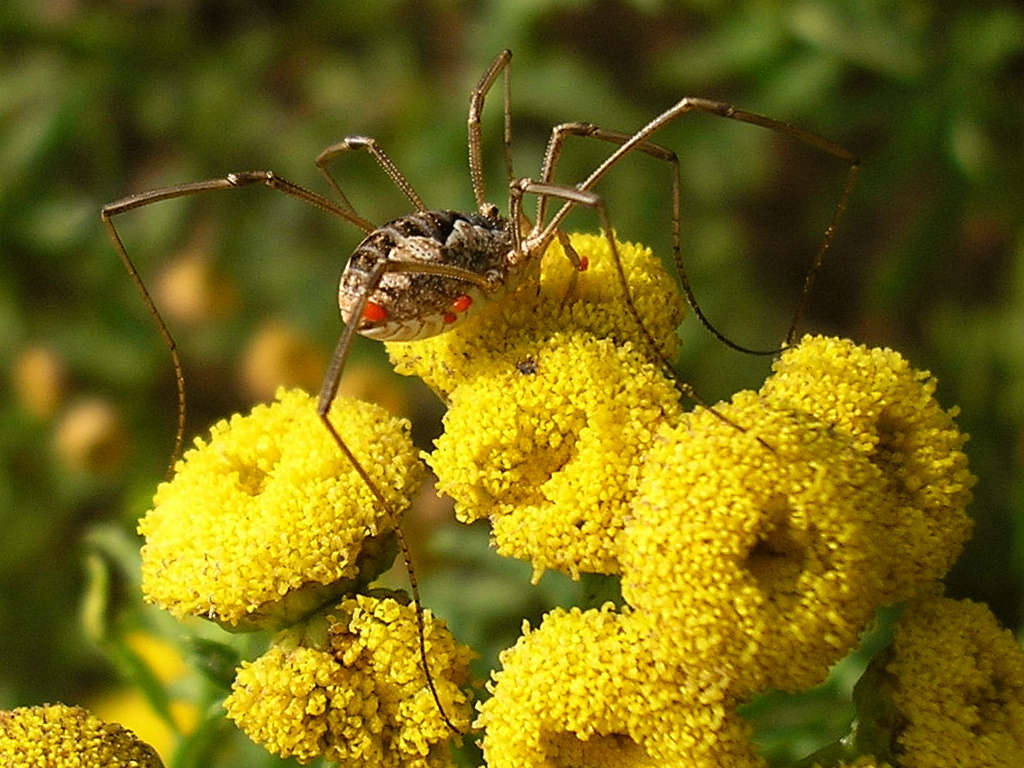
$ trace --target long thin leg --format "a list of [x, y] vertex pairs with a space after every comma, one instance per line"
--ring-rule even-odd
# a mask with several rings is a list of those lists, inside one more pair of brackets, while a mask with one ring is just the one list
[[[663, 354], [660, 347], [645, 325], [632, 299], [607, 212], [606, 204], [600, 196], [593, 192], [573, 187], [524, 179], [520, 179], [510, 186], [510, 219], [515, 222], [522, 206], [523, 194], [550, 196], [565, 200], [568, 205], [580, 205], [594, 209], [598, 215], [603, 233], [609, 245], [626, 306], [636, 322], [647, 345], [655, 357], [668, 372], [672, 370], [671, 362]], [[523, 241], [520, 235], [521, 249], [537, 253], [543, 252], [552, 238], [559, 235], [560, 231], [547, 228], [539, 235], [532, 235]], [[701, 400], [687, 383], [679, 381], [679, 385], [684, 394], [703, 405]], [[578, 255], [573, 261], [575, 267], [580, 268]], [[513, 224], [513, 239], [518, 228]]]
[[[678, 158], [675, 152], [660, 145], [645, 141], [635, 146], [637, 150], [672, 165], [672, 212], [671, 223], [673, 258], [684, 294], [698, 319], [711, 333], [728, 346], [742, 352], [760, 355], [775, 354], [782, 349], [757, 350], [738, 344], [725, 336], [712, 324], [698, 303], [682, 263], [680, 230], [681, 178]], [[578, 136], [584, 138], [594, 138], [621, 145], [632, 139], [632, 135], [601, 128], [589, 123], [575, 122], [557, 125], [553, 129], [545, 154], [541, 171], [541, 183], [549, 183], [553, 181], [555, 170], [562, 151], [565, 139], [569, 136]], [[534, 232], [543, 230], [548, 196], [538, 195], [537, 217]], [[787, 345], [795, 327], [793, 322], [787, 337]]]
[[[126, 270], [142, 297], [170, 351], [176, 382], [178, 402], [178, 419], [175, 443], [168, 472], [172, 473], [182, 448], [186, 417], [186, 395], [184, 374], [176, 343], [114, 226], [113, 216], [164, 200], [256, 184], [263, 184], [341, 217], [368, 233], [374, 226], [351, 211], [330, 200], [281, 178], [269, 170], [231, 173], [224, 177], [146, 191], [106, 204], [101, 211], [101, 220], [106, 228]], [[347, 324], [327, 373], [318, 406], [319, 417], [343, 453], [382, 507], [387, 507], [386, 499], [329, 420], [329, 410], [337, 391], [342, 369], [358, 323]], [[460, 732], [451, 722], [440, 702], [426, 658], [425, 630], [418, 584], [412, 565], [408, 544], [400, 527], [396, 525], [396, 533], [410, 581], [416, 608], [421, 660], [427, 682], [443, 720], [454, 732]], [[468, 281], [486, 287], [486, 280], [474, 273], [443, 265], [424, 265], [415, 270]], [[406, 265], [384, 262], [371, 275], [369, 285], [376, 286], [384, 273], [391, 271], [410, 271]], [[355, 318], [361, 317], [372, 287], [364, 292], [355, 310]]]
[[[742, 432], [748, 430], [721, 413], [702, 399], [688, 382], [683, 381], [676, 376], [673, 367], [644, 323], [632, 299], [608, 215], [606, 204], [600, 196], [591, 191], [562, 185], [538, 182], [528, 179], [521, 179], [510, 186], [510, 217], [515, 223], [515, 215], [521, 211], [523, 194], [547, 195], [565, 200], [568, 206], [581, 205], [594, 209], [598, 214], [603, 234], [608, 242], [625, 302], [640, 330], [645, 342], [680, 392], [699, 406], [706, 409], [719, 419]], [[558, 235], [559, 229], [548, 235], [549, 226], [538, 236], [531, 235], [526, 241], [522, 241], [522, 247], [532, 252], [543, 252], [552, 237]], [[758, 436], [754, 438], [769, 450], [773, 450], [765, 440]], [[517, 227], [513, 223], [513, 236]]]
[[514, 179], [511, 150], [511, 140], [510, 83], [509, 64], [512, 54], [507, 49], [498, 54], [471, 93], [468, 117], [468, 137], [470, 174], [474, 194], [478, 209], [483, 214], [488, 207], [483, 176], [481, 124], [480, 120], [485, 98], [499, 73], [504, 73], [504, 146], [507, 181], [511, 184]]
[[352, 212], [341, 207], [332, 201], [278, 176], [271, 171], [249, 171], [229, 174], [220, 178], [160, 188], [135, 194], [107, 204], [101, 210], [100, 217], [129, 276], [140, 294], [170, 353], [177, 389], [178, 410], [176, 434], [168, 471], [169, 476], [182, 452], [186, 417], [186, 396], [184, 374], [176, 342], [127, 251], [114, 225], [113, 218], [123, 213], [165, 200], [195, 195], [211, 191], [232, 189], [258, 184], [283, 192], [304, 202], [341, 217], [366, 232], [372, 231], [372, 225]]
[[[478, 274], [448, 265], [384, 261], [377, 264], [368, 276], [337, 343], [323, 381], [318, 402], [318, 415], [340, 449], [369, 488], [380, 506], [387, 510], [388, 504], [382, 492], [352, 452], [330, 420], [330, 409], [336, 397], [343, 370], [360, 321], [370, 297], [386, 273], [408, 273], [431, 274], [465, 281], [483, 288], [489, 287], [487, 281]], [[409, 579], [416, 610], [421, 661], [428, 687], [444, 722], [454, 733], [462, 733], [450, 720], [441, 702], [430, 670], [425, 647], [425, 629], [418, 583], [412, 563], [410, 549], [403, 533], [396, 520], [395, 531]]]
[[[593, 138], [621, 145], [631, 139], [632, 135], [616, 131], [604, 129], [590, 123], [582, 122], [557, 124], [552, 130], [542, 163], [540, 183], [554, 183], [555, 170], [563, 149], [565, 139], [569, 136], [577, 136], [585, 138]], [[643, 142], [637, 146], [637, 150], [668, 163], [673, 166], [672, 189], [673, 210], [678, 213], [681, 188], [679, 162], [675, 152], [660, 145], [649, 142]], [[540, 231], [547, 213], [547, 195], [538, 195], [538, 203], [535, 227]], [[679, 216], [674, 216], [673, 221], [673, 243], [679, 243]]]
[[350, 136], [324, 149], [317, 157], [315, 163], [335, 191], [345, 207], [354, 214], [354, 209], [338, 183], [326, 166], [341, 154], [354, 150], [364, 150], [371, 154], [389, 178], [406, 196], [418, 211], [425, 212], [427, 209], [419, 196], [399, 169], [373, 138], [362, 136]]
[[[783, 348], [791, 343], [795, 336], [815, 278], [831, 245], [838, 223], [847, 206], [859, 169], [859, 159], [842, 146], [819, 135], [791, 124], [754, 113], [739, 110], [728, 104], [700, 98], [686, 97], [655, 118], [625, 141], [583, 181], [578, 184], [577, 189], [588, 190], [628, 153], [634, 150], [642, 150], [650, 136], [665, 125], [685, 113], [697, 110], [717, 116], [749, 123], [786, 135], [848, 163], [850, 168], [838, 202], [825, 232], [822, 243], [806, 276], [801, 297], [794, 311]], [[699, 307], [687, 277], [678, 238], [678, 197], [674, 194], [673, 234], [674, 242], [674, 257], [682, 286], [690, 304], [702, 322], [720, 341], [737, 350], [753, 354], [774, 354], [781, 350], [753, 350], [734, 343], [714, 326]], [[555, 214], [545, 227], [542, 234], [556, 229], [571, 209], [572, 201], [567, 201]], [[603, 136], [595, 132], [589, 135], [618, 143], [613, 132], [605, 132]]]

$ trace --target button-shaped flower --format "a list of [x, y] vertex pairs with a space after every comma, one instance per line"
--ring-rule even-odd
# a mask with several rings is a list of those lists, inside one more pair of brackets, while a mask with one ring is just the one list
[[472, 382], [480, 370], [490, 368], [495, 362], [530, 365], [520, 350], [524, 342], [536, 344], [557, 333], [572, 335], [580, 330], [623, 346], [628, 343], [650, 359], [674, 360], [677, 340], [675, 330], [683, 318], [684, 304], [674, 281], [646, 246], [617, 242], [617, 249], [629, 288], [631, 301], [658, 350], [653, 350], [623, 296], [623, 288], [608, 241], [603, 235], [571, 234], [570, 243], [587, 268], [577, 272], [558, 241], [554, 239], [543, 257], [531, 266], [540, 274], [525, 276], [513, 294], [495, 302], [461, 326], [443, 334], [417, 342], [394, 342], [386, 345], [397, 372], [420, 377], [437, 392], [445, 397], [461, 383]]
[[[422, 670], [415, 608], [388, 597], [361, 595], [346, 599], [323, 620], [315, 619], [307, 626], [283, 631], [264, 655], [241, 666], [225, 705], [229, 715], [250, 738], [283, 757], [293, 757], [304, 763], [320, 756], [345, 766], [429, 768], [452, 765], [448, 744], [453, 735], [441, 718]], [[434, 684], [447, 715], [460, 730], [466, 730], [470, 720], [468, 697], [461, 689], [468, 681], [472, 651], [456, 643], [444, 623], [426, 612], [424, 641]]]
[[422, 465], [407, 434], [408, 425], [373, 404], [338, 398], [331, 414], [349, 445], [389, 504], [383, 508], [317, 418], [314, 401], [302, 391], [280, 391], [276, 403], [258, 406], [249, 414], [215, 424], [208, 440], [199, 439], [178, 464], [174, 478], [158, 487], [153, 509], [140, 521], [139, 530], [147, 540], [142, 549], [143, 590], [146, 598], [180, 616], [192, 614], [211, 618], [230, 628], [244, 629], [256, 626], [282, 626], [295, 621], [335, 597], [365, 583], [390, 564], [388, 536], [422, 479]]
[[829, 667], [849, 652], [885, 594], [879, 561], [884, 548], [877, 520], [889, 518], [883, 473], [842, 435], [811, 416], [774, 408], [753, 392], [740, 392], [729, 402], [693, 412], [676, 427], [663, 430], [647, 457], [632, 520], [624, 537], [622, 594], [649, 629], [647, 637], [658, 658], [670, 664], [713, 670], [733, 694], [741, 697], [770, 686], [793, 691], [821, 683]]
[[934, 397], [937, 381], [926, 371], [913, 369], [906, 359], [893, 350], [856, 345], [850, 340], [808, 335], [781, 356], [760, 392], [765, 398], [783, 408], [797, 409], [812, 414], [847, 436], [883, 472], [891, 502], [883, 536], [890, 546], [888, 580], [890, 587], [888, 601], [907, 600], [924, 584], [942, 577], [958, 557], [973, 525], [965, 510], [975, 481], [962, 448], [967, 439], [953, 421], [959, 409], [944, 410]]
[[942, 597], [925, 597], [909, 604], [897, 624], [890, 649], [872, 663], [855, 696], [863, 720], [880, 711], [884, 716], [870, 723], [872, 737], [881, 748], [892, 748], [894, 760], [903, 768], [951, 768], [964, 765], [1009, 768], [1024, 764], [1024, 652], [1010, 631], [1002, 628], [987, 606], [967, 600], [954, 600]]
[[0, 765], [24, 768], [163, 768], [163, 764], [152, 747], [139, 740], [132, 732], [115, 723], [103, 722], [82, 708], [60, 704], [21, 708], [0, 712]]
[[719, 687], [678, 677], [648, 656], [633, 612], [618, 613], [609, 603], [599, 610], [553, 610], [534, 631], [527, 624], [517, 645], [501, 654], [502, 668], [488, 686], [493, 696], [481, 705], [477, 725], [486, 729], [482, 748], [489, 768], [534, 768], [577, 765], [618, 766], [686, 765], [696, 768], [727, 765], [744, 768], [764, 765], [749, 741], [749, 726], [732, 710], [732, 702]]
[[536, 580], [549, 567], [577, 577], [582, 572], [619, 573], [620, 537], [639, 478], [642, 461], [660, 424], [680, 418], [679, 392], [660, 370], [629, 346], [620, 346], [585, 332], [555, 334], [540, 342], [525, 343], [505, 358], [477, 371], [474, 378], [452, 391], [444, 431], [428, 461], [439, 478], [438, 489], [455, 499], [457, 516], [464, 522], [489, 517], [495, 542], [499, 553], [532, 561]]

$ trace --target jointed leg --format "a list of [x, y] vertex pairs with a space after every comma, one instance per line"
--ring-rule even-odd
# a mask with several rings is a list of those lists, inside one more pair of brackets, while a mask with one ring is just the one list
[[184, 375], [175, 340], [144, 283], [135, 265], [129, 256], [113, 222], [115, 216], [161, 201], [200, 194], [211, 191], [232, 189], [259, 184], [278, 190], [309, 204], [339, 216], [365, 231], [371, 231], [373, 225], [330, 200], [278, 176], [271, 171], [250, 171], [229, 174], [225, 177], [160, 188], [135, 194], [107, 204], [101, 210], [101, 220], [130, 278], [139, 292], [170, 353], [176, 383], [178, 416], [175, 441], [168, 470], [169, 475], [182, 452], [186, 415], [186, 396]]
[[[510, 186], [510, 219], [515, 222], [521, 210], [523, 194], [531, 194], [555, 197], [567, 201], [567, 205], [580, 205], [594, 209], [598, 215], [603, 233], [609, 245], [622, 291], [625, 304], [639, 327], [642, 337], [656, 359], [671, 373], [672, 363], [664, 356], [659, 345], [646, 327], [632, 299], [625, 273], [611, 227], [605, 203], [601, 197], [593, 192], [568, 186], [534, 181], [529, 179], [521, 179]], [[521, 234], [517, 234], [518, 227], [513, 223], [513, 239], [522, 242], [521, 248], [542, 252], [554, 236], [564, 243], [564, 236], [559, 229], [541, 237], [531, 236], [524, 241]], [[578, 270], [583, 266], [578, 255], [571, 248], [565, 252]], [[682, 392], [700, 404], [700, 400], [685, 382], [680, 382]]]
[[[794, 338], [816, 275], [830, 247], [839, 220], [845, 210], [859, 170], [859, 160], [845, 148], [821, 136], [788, 123], [738, 109], [728, 104], [700, 98], [686, 97], [631, 136], [598, 129], [590, 132], [586, 124], [568, 124], [569, 128], [560, 133], [571, 135], [584, 135], [619, 143], [619, 147], [584, 180], [577, 185], [577, 189], [588, 190], [629, 152], [639, 150], [658, 157], [650, 148], [648, 138], [665, 125], [686, 112], [698, 111], [759, 126], [788, 136], [848, 163], [850, 167], [841, 195], [807, 275], [801, 297], [794, 311], [783, 345], [788, 346]], [[722, 342], [740, 351], [756, 354], [773, 354], [781, 350], [753, 350], [732, 342], [712, 325], [697, 303], [687, 277], [679, 244], [679, 228], [678, 161], [672, 159], [675, 170], [673, 201], [673, 251], [682, 286], [692, 307], [705, 326]], [[550, 164], [552, 168], [558, 156], [562, 139], [556, 127], [545, 160], [545, 169]], [[541, 234], [546, 236], [557, 228], [570, 209], [573, 202], [566, 202], [554, 215]]]
[[485, 185], [483, 180], [482, 145], [480, 120], [485, 98], [500, 72], [504, 74], [504, 146], [507, 181], [511, 184], [514, 178], [511, 153], [511, 129], [509, 64], [512, 53], [506, 49], [496, 57], [471, 93], [468, 117], [468, 132], [469, 162], [471, 181], [476, 202], [479, 210], [482, 214], [487, 206]]
[[[644, 323], [633, 301], [611, 226], [605, 203], [599, 195], [588, 190], [554, 184], [536, 182], [529, 179], [520, 179], [510, 187], [510, 217], [515, 221], [514, 215], [521, 209], [523, 194], [547, 195], [565, 200], [568, 206], [581, 205], [594, 209], [599, 217], [603, 233], [609, 245], [626, 305], [637, 324], [646, 344], [680, 392], [699, 406], [705, 408], [721, 420], [742, 432], [746, 432], [745, 428], [733, 421], [705, 402], [696, 392], [691, 385], [676, 376], [673, 367]], [[551, 238], [550, 234], [546, 240], [530, 237], [527, 246], [532, 249], [543, 250]], [[769, 450], [773, 450], [769, 444], [759, 436], [754, 437]], [[514, 236], [517, 227], [513, 225]], [[543, 231], [549, 232], [549, 227]]]
[[[376, 289], [384, 275], [390, 272], [425, 273], [466, 281], [482, 288], [488, 288], [487, 280], [473, 272], [446, 265], [381, 261], [370, 273], [353, 308], [333, 353], [321, 387], [317, 408], [319, 417], [342, 452], [350, 462], [382, 508], [387, 509], [389, 504], [380, 489], [354, 455], [330, 420], [330, 409], [336, 397], [343, 370], [358, 327], [371, 295]], [[408, 544], [396, 519], [395, 531], [409, 579], [416, 611], [421, 660], [427, 685], [444, 722], [453, 732], [461, 733], [446, 713], [436, 689], [427, 658], [425, 644], [425, 631], [420, 594]]]
[[[563, 149], [563, 145], [567, 136], [577, 136], [585, 138], [593, 138], [621, 145], [630, 140], [632, 135], [601, 128], [590, 123], [574, 122], [557, 125], [553, 128], [542, 163], [540, 183], [554, 183], [555, 170]], [[672, 199], [673, 215], [672, 219], [673, 245], [678, 250], [679, 244], [680, 171], [678, 159], [674, 151], [651, 142], [644, 142], [637, 146], [637, 150], [672, 165]], [[539, 195], [535, 228], [539, 231], [543, 227], [547, 206], [547, 195]]]
[[354, 214], [354, 208], [327, 167], [330, 162], [343, 153], [354, 150], [364, 150], [371, 154], [385, 173], [406, 196], [417, 210], [423, 213], [427, 208], [406, 178], [390, 158], [379, 146], [375, 139], [363, 136], [350, 136], [324, 149], [316, 159], [316, 165], [336, 192], [344, 207]]

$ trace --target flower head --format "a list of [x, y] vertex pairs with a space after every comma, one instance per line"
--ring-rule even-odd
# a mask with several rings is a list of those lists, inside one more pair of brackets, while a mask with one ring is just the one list
[[1011, 632], [1000, 627], [989, 609], [983, 604], [940, 597], [925, 597], [908, 605], [895, 630], [893, 641], [888, 653], [878, 661], [881, 693], [888, 696], [895, 712], [881, 724], [880, 742], [897, 745], [894, 757], [902, 768], [941, 768], [964, 765], [979, 765], [1010, 768], [1021, 765], [1024, 754], [1024, 653]]
[[[442, 396], [452, 392], [460, 384], [473, 381], [479, 371], [500, 362], [510, 366], [523, 361], [522, 344], [537, 344], [557, 333], [572, 335], [579, 330], [623, 344], [630, 343], [651, 359], [657, 358], [623, 298], [621, 284], [608, 241], [603, 235], [572, 234], [570, 240], [572, 247], [587, 264], [585, 271], [576, 271], [556, 238], [539, 261], [539, 278], [525, 279], [517, 291], [453, 330], [423, 341], [390, 343], [386, 345], [397, 372], [420, 377]], [[684, 305], [674, 281], [646, 247], [617, 241], [617, 249], [629, 287], [631, 300], [664, 359], [671, 360], [675, 358], [676, 330], [683, 316]]]
[[958, 556], [973, 526], [965, 511], [976, 479], [969, 471], [967, 458], [961, 449], [968, 438], [953, 423], [958, 409], [943, 410], [934, 397], [937, 381], [926, 371], [915, 370], [894, 350], [856, 345], [850, 340], [806, 335], [798, 345], [786, 351], [774, 365], [774, 372], [761, 389], [761, 395], [778, 406], [808, 412], [849, 437], [857, 448], [882, 470], [892, 502], [884, 536], [890, 545], [889, 601], [907, 599], [924, 584], [943, 576]]
[[152, 747], [138, 740], [132, 732], [115, 723], [105, 723], [79, 707], [56, 704], [43, 706], [21, 708], [0, 712], [0, 765], [27, 768], [162, 768], [163, 764]]
[[752, 392], [740, 392], [728, 403], [696, 411], [676, 427], [662, 430], [647, 458], [631, 521], [623, 538], [623, 596], [649, 628], [648, 639], [664, 662], [715, 669], [735, 696], [743, 696], [768, 686], [794, 690], [819, 684], [830, 666], [855, 646], [858, 635], [879, 604], [884, 592], [880, 577], [877, 521], [887, 501], [881, 472], [841, 435], [810, 416], [775, 409]]
[[489, 768], [553, 768], [581, 765], [648, 766], [662, 765], [715, 766], [758, 766], [763, 764], [750, 745], [747, 726], [732, 709], [720, 688], [701, 687], [668, 673], [646, 655], [633, 614], [616, 612], [610, 603], [598, 610], [552, 610], [535, 631], [526, 626], [518, 644], [501, 654], [502, 667], [488, 686], [493, 696], [479, 707], [478, 726], [486, 729], [482, 748]]
[[312, 399], [302, 391], [279, 391], [276, 402], [214, 425], [208, 442], [200, 439], [178, 464], [174, 479], [159, 486], [152, 510], [140, 521], [139, 530], [147, 539], [142, 549], [143, 590], [147, 598], [179, 616], [190, 614], [206, 616], [233, 628], [280, 624], [296, 620], [357, 583], [369, 581], [383, 565], [375, 561], [386, 551], [387, 536], [420, 482], [422, 466], [406, 433], [408, 426], [372, 404], [338, 398], [331, 413], [352, 450], [389, 503], [383, 508], [319, 421]]
[[[238, 671], [231, 696], [224, 702], [229, 715], [248, 736], [274, 753], [306, 762], [320, 756], [345, 766], [389, 766], [395, 768], [431, 768], [452, 764], [446, 744], [452, 735], [439, 713], [422, 671], [415, 608], [392, 599], [361, 595], [347, 599], [331, 612], [326, 622], [281, 633], [267, 652], [254, 662], [244, 664]], [[425, 644], [432, 678], [446, 713], [460, 730], [467, 727], [471, 716], [467, 697], [459, 688], [468, 681], [471, 650], [456, 643], [444, 625], [426, 613], [425, 617]]]
[[438, 488], [455, 499], [457, 517], [465, 522], [489, 516], [498, 552], [532, 561], [536, 579], [549, 567], [577, 577], [580, 572], [618, 573], [619, 538], [640, 473], [642, 460], [661, 422], [681, 414], [678, 391], [663, 374], [628, 345], [620, 346], [585, 332], [554, 334], [543, 341], [524, 343], [506, 357], [478, 370], [474, 379], [460, 385], [451, 393], [444, 431], [428, 461], [439, 478]]

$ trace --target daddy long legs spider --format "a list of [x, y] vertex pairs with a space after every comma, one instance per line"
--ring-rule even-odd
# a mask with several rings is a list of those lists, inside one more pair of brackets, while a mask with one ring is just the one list
[[[483, 305], [498, 300], [525, 279], [527, 267], [557, 238], [578, 271], [586, 268], [560, 227], [573, 207], [593, 208], [612, 252], [624, 301], [655, 357], [667, 365], [632, 302], [604, 200], [591, 188], [627, 155], [639, 151], [671, 166], [672, 248], [684, 293], [700, 320], [719, 340], [741, 351], [767, 354], [778, 350], [749, 350], [718, 331], [700, 308], [686, 274], [680, 250], [680, 163], [674, 151], [649, 140], [655, 133], [684, 114], [695, 111], [755, 125], [785, 135], [849, 164], [848, 176], [817, 253], [807, 273], [802, 297], [796, 307], [784, 344], [792, 341], [815, 275], [829, 249], [837, 223], [846, 206], [859, 166], [857, 158], [838, 144], [796, 126], [712, 100], [688, 97], [680, 100], [633, 133], [625, 133], [582, 122], [568, 122], [553, 127], [537, 178], [514, 176], [511, 159], [510, 51], [499, 52], [471, 93], [468, 116], [469, 170], [477, 210], [468, 212], [428, 208], [400, 170], [373, 138], [352, 135], [324, 149], [314, 161], [335, 194], [334, 200], [293, 183], [268, 170], [233, 172], [221, 177], [140, 192], [105, 205], [100, 216], [126, 270], [139, 291], [170, 352], [177, 387], [178, 419], [173, 458], [180, 455], [184, 435], [186, 407], [185, 379], [176, 343], [127, 251], [113, 222], [119, 215], [160, 201], [262, 184], [343, 219], [366, 235], [347, 261], [340, 280], [339, 303], [344, 326], [323, 379], [317, 410], [322, 423], [382, 507], [386, 499], [350, 450], [343, 436], [328, 417], [356, 334], [380, 340], [415, 340], [435, 335], [457, 325]], [[351, 151], [366, 151], [413, 206], [413, 212], [377, 227], [358, 214], [329, 168], [333, 161]], [[508, 185], [507, 216], [486, 198], [482, 156], [481, 119], [485, 99], [500, 75], [504, 85], [504, 145]], [[555, 171], [567, 137], [595, 138], [616, 147], [587, 177], [573, 186], [553, 182]], [[421, 660], [426, 681], [444, 721], [455, 731], [439, 699], [427, 663], [419, 589], [402, 529], [396, 528], [417, 611]], [[523, 200], [528, 194], [538, 200], [532, 225], [523, 211]], [[701, 403], [689, 385], [679, 381], [680, 391]], [[559, 201], [559, 207], [549, 216], [551, 201]]]

